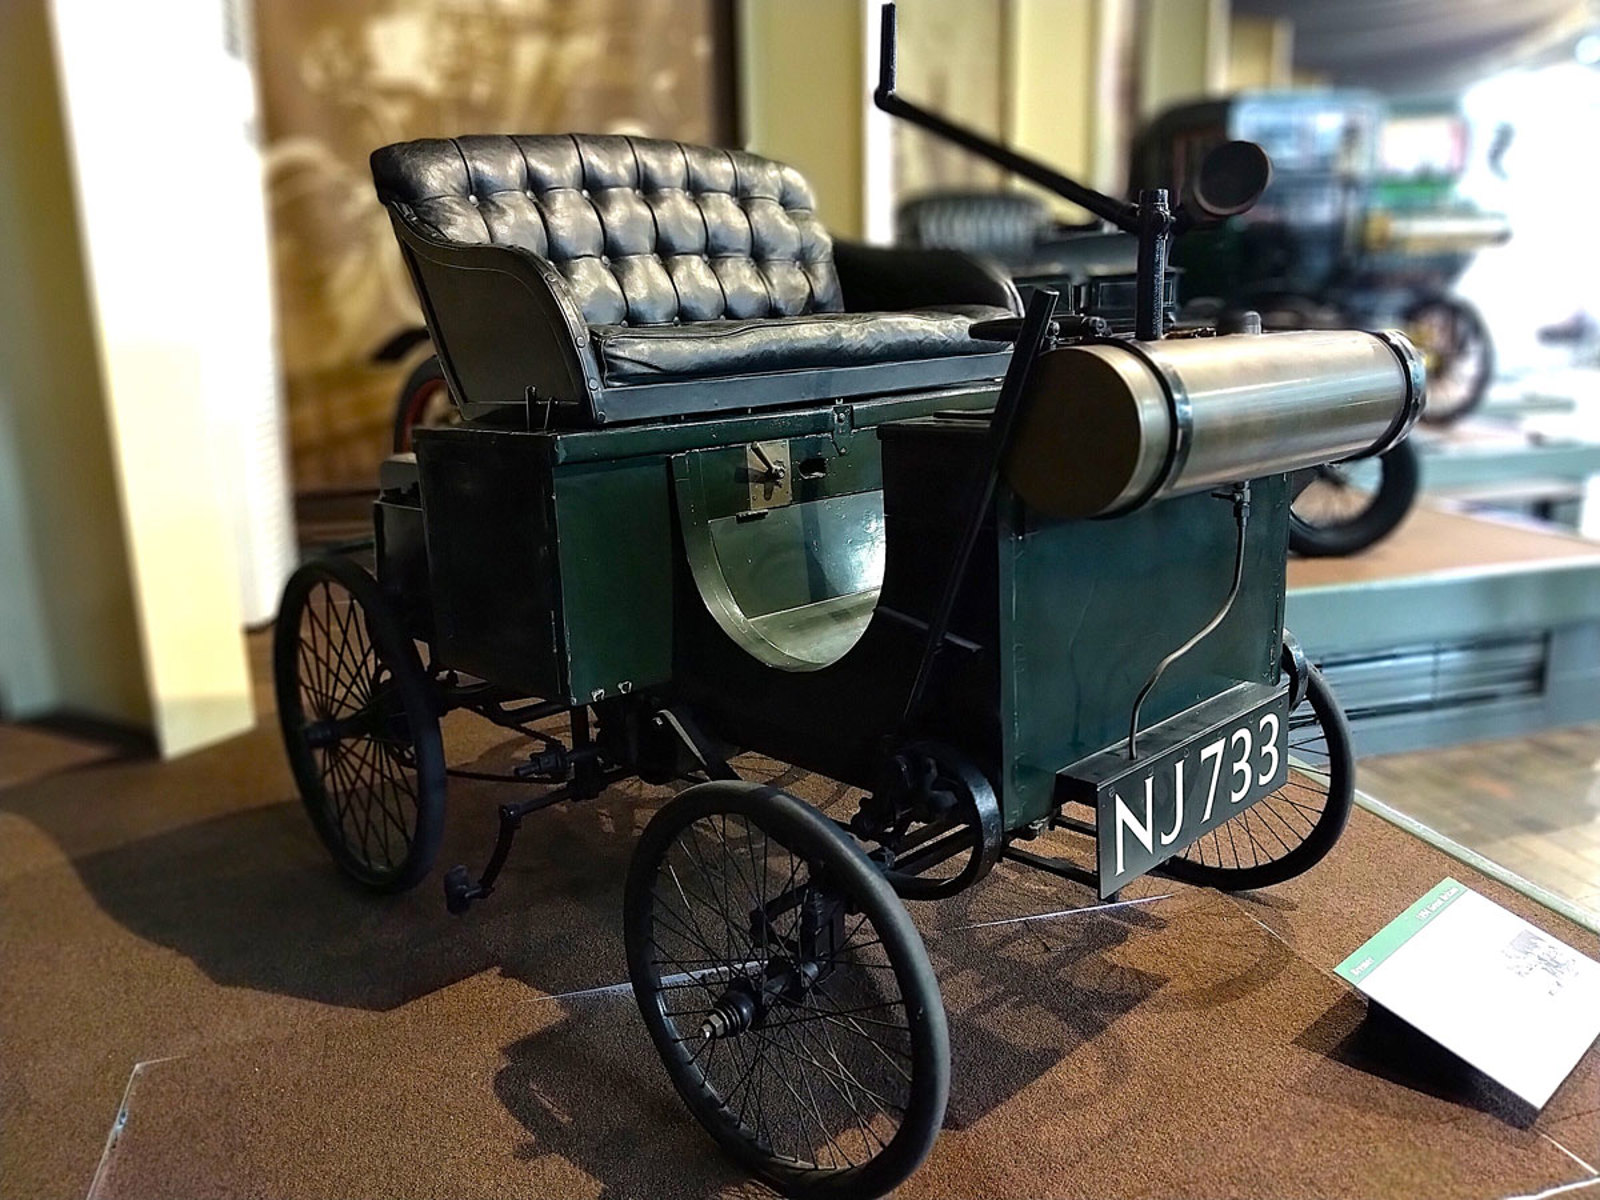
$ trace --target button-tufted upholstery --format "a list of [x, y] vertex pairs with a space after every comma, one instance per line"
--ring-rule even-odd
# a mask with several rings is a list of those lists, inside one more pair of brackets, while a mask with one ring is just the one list
[[[997, 377], [1003, 370], [1004, 349], [969, 338], [971, 322], [1008, 312], [1015, 294], [1007, 281], [958, 255], [924, 252], [912, 262], [883, 260], [884, 251], [852, 249], [856, 283], [843, 279], [832, 241], [815, 216], [810, 188], [794, 169], [751, 154], [643, 138], [591, 134], [430, 139], [387, 146], [371, 156], [378, 195], [389, 207], [452, 390], [468, 407], [522, 405], [525, 393], [583, 409], [591, 423], [835, 398], [869, 388], [890, 391]], [[861, 297], [894, 312], [859, 312]], [[688, 388], [697, 381], [722, 381], [720, 391]]]
[[373, 169], [381, 199], [406, 206], [424, 227], [450, 242], [518, 246], [556, 265], [589, 325], [656, 324], [838, 312], [843, 308], [830, 238], [815, 216], [810, 188], [795, 169], [746, 153], [643, 138], [594, 135], [480, 136], [419, 141], [389, 147], [374, 154]]

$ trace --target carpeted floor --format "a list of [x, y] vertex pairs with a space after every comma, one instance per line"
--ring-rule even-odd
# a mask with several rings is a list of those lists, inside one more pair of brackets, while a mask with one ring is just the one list
[[[0, 1187], [6, 1197], [416, 1196], [657, 1197], [760, 1194], [717, 1155], [671, 1091], [624, 988], [570, 996], [621, 981], [620, 880], [637, 831], [665, 793], [636, 784], [530, 820], [496, 896], [461, 919], [446, 915], [435, 876], [408, 896], [376, 901], [336, 877], [293, 796], [270, 721], [253, 734], [173, 764], [115, 761], [21, 779], [0, 792]], [[1330, 967], [1442, 876], [1451, 873], [1593, 955], [1596, 939], [1360, 810], [1343, 842], [1316, 872], [1266, 894], [1240, 900], [1146, 879], [1124, 895], [1144, 902], [1105, 909], [1065, 882], [1004, 866], [962, 898], [917, 910], [950, 1010], [955, 1074], [946, 1128], [927, 1165], [899, 1193], [908, 1197], [1502, 1197], [1594, 1180], [1600, 1160], [1600, 1051], [1594, 1050], [1536, 1119], [1492, 1084], [1416, 1039], [1372, 1021]], [[494, 824], [495, 786], [452, 780], [452, 815], [441, 864], [482, 862]], [[447, 726], [457, 762], [503, 770], [517, 750], [456, 715]], [[822, 799], [821, 781], [797, 779], [794, 790]], [[1045, 920], [984, 924], [1068, 909]]]

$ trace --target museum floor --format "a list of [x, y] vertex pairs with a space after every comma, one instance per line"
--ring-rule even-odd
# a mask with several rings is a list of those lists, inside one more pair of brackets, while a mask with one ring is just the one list
[[[636, 785], [531, 822], [495, 897], [462, 919], [447, 916], [435, 883], [384, 903], [357, 893], [336, 878], [295, 801], [270, 722], [251, 734], [172, 764], [101, 757], [93, 747], [37, 731], [0, 730], [0, 1192], [8, 1197], [411, 1196], [651, 1197], [762, 1194], [725, 1164], [670, 1091], [621, 981], [620, 880], [635, 832], [665, 793]], [[1418, 1042], [1364, 1020], [1364, 1004], [1330, 973], [1333, 964], [1443, 876], [1451, 873], [1592, 955], [1598, 939], [1367, 812], [1359, 811], [1331, 858], [1305, 878], [1250, 898], [1232, 898], [1147, 879], [1111, 908], [1047, 877], [1002, 869], [964, 898], [917, 910], [951, 1013], [955, 1081], [943, 1137], [901, 1196], [1508, 1197], [1573, 1185], [1600, 1190], [1600, 1049], [1593, 1049], [1537, 1119], [1483, 1078]], [[442, 862], [479, 861], [492, 826], [493, 786], [452, 780], [453, 810]], [[458, 759], [503, 769], [515, 751], [458, 716], [447, 729]], [[817, 780], [787, 778], [787, 787], [823, 799]]]
[[1361, 760], [1357, 785], [1366, 793], [1399, 809], [1439, 833], [1580, 908], [1600, 926], [1600, 726], [1591, 724], [1532, 736], [1404, 754], [1384, 755]]

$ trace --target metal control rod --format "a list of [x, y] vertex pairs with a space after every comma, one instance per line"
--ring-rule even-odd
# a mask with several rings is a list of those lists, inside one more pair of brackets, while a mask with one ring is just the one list
[[1164, 335], [1164, 292], [1169, 247], [1176, 220], [1165, 189], [1142, 190], [1138, 203], [1130, 204], [1108, 196], [998, 142], [900, 97], [896, 92], [896, 7], [888, 2], [881, 9], [879, 79], [873, 102], [883, 111], [939, 136], [1043, 187], [1140, 239], [1135, 289], [1135, 335], [1143, 340], [1158, 340]]
[[929, 624], [925, 646], [902, 714], [902, 730], [914, 728], [936, 663], [941, 652], [970, 561], [992, 504], [1002, 465], [1010, 447], [1032, 369], [1052, 337], [1052, 321], [1059, 294], [1048, 288], [1041, 288], [1032, 293], [989, 424], [984, 457], [967, 506], [967, 521], [948, 572], [938, 609]]
[[913, 102], [901, 98], [896, 92], [896, 7], [892, 2], [882, 5], [879, 77], [873, 100], [880, 109], [956, 144], [1040, 185], [1127, 232], [1137, 234], [1140, 230], [1140, 211], [1138, 206], [1118, 201], [1078, 182], [1040, 162], [1019, 153], [969, 128], [950, 121]]

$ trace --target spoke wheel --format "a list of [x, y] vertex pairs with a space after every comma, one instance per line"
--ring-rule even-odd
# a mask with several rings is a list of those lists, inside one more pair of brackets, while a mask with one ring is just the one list
[[1494, 371], [1493, 347], [1486, 324], [1476, 308], [1462, 300], [1444, 295], [1427, 298], [1406, 312], [1403, 319], [1409, 336], [1423, 355], [1427, 372], [1426, 401], [1420, 420], [1430, 425], [1446, 425], [1464, 416], [1482, 404]]
[[665, 806], [646, 827], [630, 868], [625, 897], [625, 936], [631, 982], [647, 1028], [682, 1099], [728, 1155], [788, 1196], [863, 1197], [883, 1195], [907, 1178], [925, 1158], [942, 1122], [949, 1086], [949, 1046], [945, 1012], [925, 949], [900, 900], [861, 850], [818, 812], [780, 790], [752, 783], [715, 781], [690, 788]]
[[1291, 765], [1285, 786], [1197, 840], [1162, 868], [1169, 874], [1184, 881], [1225, 890], [1247, 890], [1270, 886], [1299, 875], [1320, 861], [1336, 843], [1348, 820], [1354, 793], [1354, 767], [1347, 721], [1319, 671], [1310, 670], [1306, 698], [1290, 716], [1287, 741]]
[[1376, 489], [1363, 486], [1351, 473], [1351, 464], [1339, 464], [1315, 468], [1303, 489], [1291, 501], [1289, 521], [1289, 545], [1294, 552], [1309, 557], [1344, 556], [1360, 552], [1386, 537], [1399, 525], [1414, 504], [1419, 485], [1420, 465], [1415, 448], [1406, 440], [1376, 459], [1378, 479]]
[[436, 356], [430, 356], [415, 368], [402, 387], [397, 399], [393, 428], [393, 448], [395, 453], [404, 453], [413, 450], [412, 434], [415, 429], [455, 424], [460, 421], [460, 414], [452, 397], [439, 360]]
[[375, 580], [348, 560], [328, 559], [303, 564], [287, 584], [274, 634], [274, 673], [280, 722], [291, 769], [314, 826], [342, 870], [368, 888], [397, 892], [414, 885], [428, 872], [437, 853], [443, 826], [445, 767], [438, 721], [414, 643], [401, 629]]

